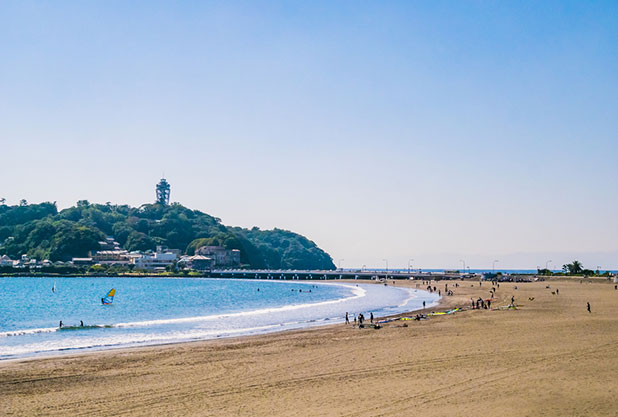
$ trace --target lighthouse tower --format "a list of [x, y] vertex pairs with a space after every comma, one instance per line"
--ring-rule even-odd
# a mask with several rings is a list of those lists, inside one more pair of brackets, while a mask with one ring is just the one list
[[156, 187], [156, 203], [163, 205], [169, 205], [170, 191], [170, 185], [165, 178], [162, 178]]

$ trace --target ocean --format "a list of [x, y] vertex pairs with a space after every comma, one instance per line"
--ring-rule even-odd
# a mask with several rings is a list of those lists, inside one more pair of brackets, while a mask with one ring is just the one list
[[[252, 280], [195, 278], [138, 278], [88, 277], [54, 278], [13, 277], [0, 279], [0, 359], [6, 359], [89, 350], [149, 345], [257, 334], [343, 322], [347, 311], [352, 321], [354, 314], [382, 316], [420, 309], [424, 300], [428, 306], [437, 304], [439, 297], [421, 290], [380, 285], [345, 283], [320, 283], [301, 281]], [[103, 305], [100, 300], [113, 288], [117, 290], [112, 305]], [[64, 328], [58, 327], [61, 320]]]

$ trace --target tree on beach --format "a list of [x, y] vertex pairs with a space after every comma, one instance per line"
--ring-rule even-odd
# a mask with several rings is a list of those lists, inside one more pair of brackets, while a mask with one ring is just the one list
[[583, 268], [582, 263], [576, 260], [575, 259], [572, 263], [563, 265], [563, 268], [562, 268], [564, 272], [570, 275], [575, 275], [580, 274], [584, 271]]

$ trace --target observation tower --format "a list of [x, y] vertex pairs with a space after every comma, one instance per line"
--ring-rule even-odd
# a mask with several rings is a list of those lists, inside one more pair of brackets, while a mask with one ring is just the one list
[[156, 187], [156, 203], [163, 205], [169, 205], [170, 191], [170, 185], [165, 178], [162, 178]]

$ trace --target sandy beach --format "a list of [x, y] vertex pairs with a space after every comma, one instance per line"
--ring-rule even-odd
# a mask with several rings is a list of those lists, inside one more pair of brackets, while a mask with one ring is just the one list
[[[342, 325], [260, 336], [71, 355], [0, 363], [0, 415], [56, 415], [89, 416], [95, 415], [314, 416], [616, 416], [618, 412], [618, 292], [609, 281], [582, 282], [576, 279], [528, 283], [501, 283], [491, 307], [506, 306], [514, 296], [519, 309], [464, 311], [423, 321], [393, 321], [379, 330]], [[441, 305], [428, 311], [444, 310], [454, 306], [470, 306], [470, 297], [488, 297], [491, 283], [460, 282], [447, 282], [455, 295], [443, 298]], [[446, 280], [432, 284], [444, 291]], [[394, 284], [415, 286], [417, 282], [407, 281]], [[591, 303], [592, 313], [586, 312], [586, 301]], [[558, 287], [559, 295], [551, 294]]]

